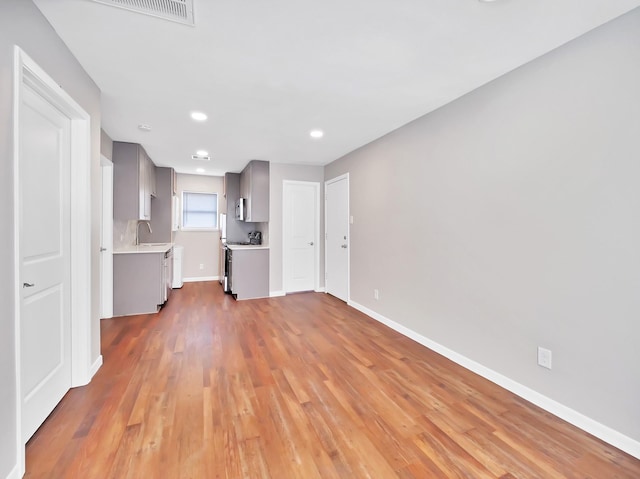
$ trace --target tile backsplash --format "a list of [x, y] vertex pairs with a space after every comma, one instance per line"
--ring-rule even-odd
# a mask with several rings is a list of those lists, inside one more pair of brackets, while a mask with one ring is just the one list
[[117, 249], [135, 244], [137, 221], [133, 220], [126, 221], [120, 220], [114, 220], [113, 229], [114, 238], [113, 239], [113, 245], [114, 249]]

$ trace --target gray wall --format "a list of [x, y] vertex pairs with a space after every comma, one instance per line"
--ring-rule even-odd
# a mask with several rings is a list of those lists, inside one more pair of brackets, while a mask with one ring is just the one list
[[[282, 236], [283, 226], [283, 180], [319, 182], [321, 195], [320, 202], [320, 232], [324, 231], [324, 168], [320, 166], [313, 166], [270, 163], [270, 210], [269, 233], [266, 239], [270, 247], [270, 292], [275, 293], [281, 292], [283, 288], [283, 240]], [[320, 240], [320, 288], [324, 288], [324, 241]]]
[[99, 334], [99, 245], [100, 165], [100, 91], [72, 55], [31, 1], [19, 0], [1, 0], [0, 6], [0, 219], [3, 225], [0, 243], [0, 425], [0, 477], [6, 477], [16, 464], [15, 438], [16, 434], [14, 319], [13, 242], [13, 208], [13, 78], [14, 44], [18, 45], [91, 115], [92, 163], [91, 167], [92, 183], [92, 243], [92, 295], [91, 320], [92, 333], [91, 356], [93, 362], [100, 355]]
[[113, 140], [109, 136], [104, 130], [100, 130], [100, 136], [101, 134], [100, 143], [100, 149], [101, 155], [110, 160], [113, 160]]
[[[220, 231], [177, 231], [174, 237], [174, 243], [184, 246], [183, 261], [183, 277], [192, 279], [197, 278], [219, 277]], [[223, 197], [223, 177], [218, 177], [183, 174], [177, 174], [177, 193], [180, 199], [180, 207], [182, 207], [182, 191], [212, 193], [218, 193], [218, 210], [220, 214], [227, 207]], [[200, 263], [204, 265], [204, 270], [199, 268]]]
[[[638, 441], [640, 437], [640, 292], [640, 11], [636, 10], [326, 166], [326, 180], [349, 171], [351, 212], [354, 217], [351, 236], [351, 300]], [[536, 366], [537, 345], [553, 350], [553, 371]], [[380, 290], [380, 300], [373, 300], [373, 288]]]

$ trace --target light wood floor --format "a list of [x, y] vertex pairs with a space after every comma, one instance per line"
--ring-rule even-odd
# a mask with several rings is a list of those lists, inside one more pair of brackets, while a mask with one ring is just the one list
[[102, 349], [105, 363], [90, 385], [70, 391], [27, 446], [27, 478], [249, 478], [254, 479], [385, 478], [640, 478], [640, 462], [565, 423], [346, 306], [331, 296], [312, 292], [279, 298], [238, 302], [222, 294], [218, 283], [191, 283], [175, 291], [168, 306], [159, 313], [102, 321]]

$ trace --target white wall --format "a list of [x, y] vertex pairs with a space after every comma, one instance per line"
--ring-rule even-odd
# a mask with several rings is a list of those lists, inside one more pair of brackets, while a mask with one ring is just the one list
[[[326, 166], [326, 180], [349, 171], [351, 212], [354, 217], [351, 236], [351, 300], [635, 440], [640, 441], [640, 133], [640, 13], [638, 9]], [[537, 345], [553, 350], [553, 371], [536, 366]], [[374, 287], [380, 290], [380, 300], [373, 300]]]
[[[184, 247], [183, 260], [183, 278], [194, 279], [200, 278], [205, 279], [219, 276], [220, 231], [179, 231], [175, 233], [174, 242]], [[177, 192], [182, 206], [182, 191], [212, 193], [218, 193], [218, 205], [219, 213], [224, 212], [227, 207], [223, 197], [223, 177], [217, 177], [197, 175], [177, 174]], [[204, 269], [199, 269], [202, 263]]]
[[[283, 291], [283, 240], [282, 236], [283, 226], [283, 180], [316, 182], [320, 183], [321, 198], [320, 225], [320, 231], [324, 231], [324, 168], [320, 166], [294, 165], [288, 164], [270, 163], [270, 217], [267, 241], [270, 247], [270, 292], [278, 294]], [[320, 249], [320, 288], [324, 288], [324, 241], [320, 241]]]
[[3, 226], [0, 238], [0, 449], [0, 477], [6, 477], [16, 465], [16, 434], [14, 318], [13, 300], [15, 292], [13, 277], [13, 207], [13, 75], [14, 45], [18, 45], [91, 115], [91, 135], [92, 147], [91, 162], [92, 220], [91, 243], [92, 247], [91, 328], [91, 361], [97, 360], [100, 352], [99, 307], [99, 257], [100, 157], [100, 91], [72, 55], [32, 2], [23, 0], [1, 0], [0, 5], [0, 220]]

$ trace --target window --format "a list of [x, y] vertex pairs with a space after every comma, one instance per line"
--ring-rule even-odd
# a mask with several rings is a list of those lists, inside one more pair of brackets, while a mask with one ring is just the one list
[[218, 206], [217, 193], [205, 193], [183, 192], [182, 199], [182, 228], [186, 230], [212, 230], [217, 229]]

